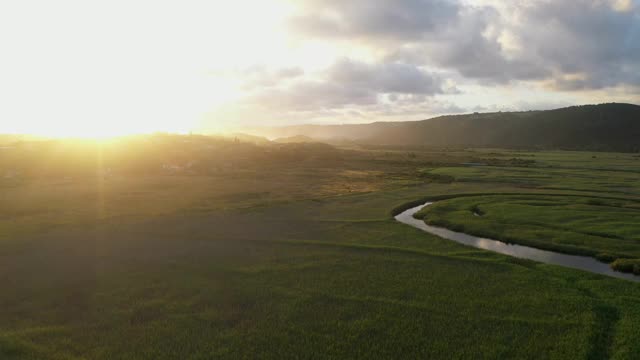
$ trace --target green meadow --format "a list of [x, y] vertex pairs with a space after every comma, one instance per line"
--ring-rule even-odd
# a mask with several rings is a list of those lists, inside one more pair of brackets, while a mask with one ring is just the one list
[[391, 210], [426, 197], [451, 197], [426, 209], [428, 221], [498, 238], [571, 253], [610, 254], [615, 258], [640, 258], [637, 214], [640, 209], [640, 188], [637, 183], [640, 161], [635, 154], [564, 152], [527, 152], [485, 149], [370, 148], [341, 150], [339, 159], [311, 157], [291, 163], [250, 164], [215, 173], [54, 177], [6, 181], [0, 187], [0, 359], [164, 359], [405, 358], [640, 359], [640, 284], [566, 268], [522, 260], [456, 244], [394, 221]]
[[425, 219], [427, 223], [470, 234], [571, 254], [592, 256], [607, 262], [613, 262], [618, 259], [636, 259], [640, 257], [640, 225], [637, 221], [640, 211], [640, 202], [621, 198], [551, 195], [540, 194], [532, 195], [505, 195], [463, 196], [439, 202], [421, 211], [417, 216]]

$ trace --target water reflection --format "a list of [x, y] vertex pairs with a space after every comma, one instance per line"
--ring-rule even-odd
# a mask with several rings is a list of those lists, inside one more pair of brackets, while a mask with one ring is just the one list
[[422, 220], [416, 219], [412, 216], [424, 207], [433, 204], [429, 202], [427, 203], [407, 210], [395, 217], [396, 220], [420, 229], [443, 238], [455, 241], [459, 243], [515, 257], [533, 260], [545, 263], [563, 266], [633, 281], [640, 282], [640, 277], [632, 274], [618, 272], [611, 269], [609, 265], [590, 257], [570, 255], [513, 244], [509, 244], [495, 240], [478, 237], [453, 231], [443, 228], [428, 225]]

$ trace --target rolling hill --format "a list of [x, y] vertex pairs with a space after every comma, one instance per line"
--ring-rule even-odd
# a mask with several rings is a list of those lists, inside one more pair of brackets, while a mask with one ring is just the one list
[[367, 124], [343, 125], [305, 125], [257, 129], [252, 133], [270, 137], [286, 137], [303, 136], [327, 142], [350, 140], [362, 144], [386, 145], [487, 147], [616, 151], [632, 152], [640, 151], [640, 106], [631, 104], [610, 103], [606, 104], [577, 106], [552, 110], [519, 112], [478, 113], [461, 115], [443, 116], [421, 121], [393, 122], [379, 122]]

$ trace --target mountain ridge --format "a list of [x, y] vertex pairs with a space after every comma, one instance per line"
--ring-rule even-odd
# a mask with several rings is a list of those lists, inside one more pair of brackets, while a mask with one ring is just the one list
[[407, 145], [473, 147], [492, 147], [538, 149], [557, 149], [636, 152], [640, 150], [640, 105], [625, 103], [605, 103], [607, 104], [573, 106], [560, 109], [511, 112], [474, 113], [458, 115], [446, 115], [418, 121], [378, 122], [363, 124], [317, 125], [300, 125], [255, 129], [250, 133], [275, 138], [303, 136], [320, 141], [332, 142], [349, 140], [360, 144], [375, 145]]

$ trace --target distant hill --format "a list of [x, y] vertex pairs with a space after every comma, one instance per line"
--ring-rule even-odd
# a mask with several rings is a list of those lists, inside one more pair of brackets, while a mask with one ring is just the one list
[[436, 117], [428, 120], [404, 122], [379, 122], [368, 124], [342, 125], [306, 125], [257, 129], [254, 133], [270, 137], [289, 137], [302, 136], [321, 141], [329, 141], [337, 139], [356, 141], [361, 144], [488, 147], [587, 150], [610, 151], [640, 151], [640, 106], [630, 104], [610, 103], [608, 104], [577, 106], [543, 111], [482, 113]]
[[295, 136], [279, 138], [272, 140], [277, 143], [308, 143], [319, 142], [308, 136], [302, 135], [295, 135]]
[[235, 139], [233, 140], [237, 139], [238, 141], [251, 143], [258, 145], [263, 145], [271, 143], [268, 139], [264, 137], [241, 133], [233, 133], [224, 137]]

